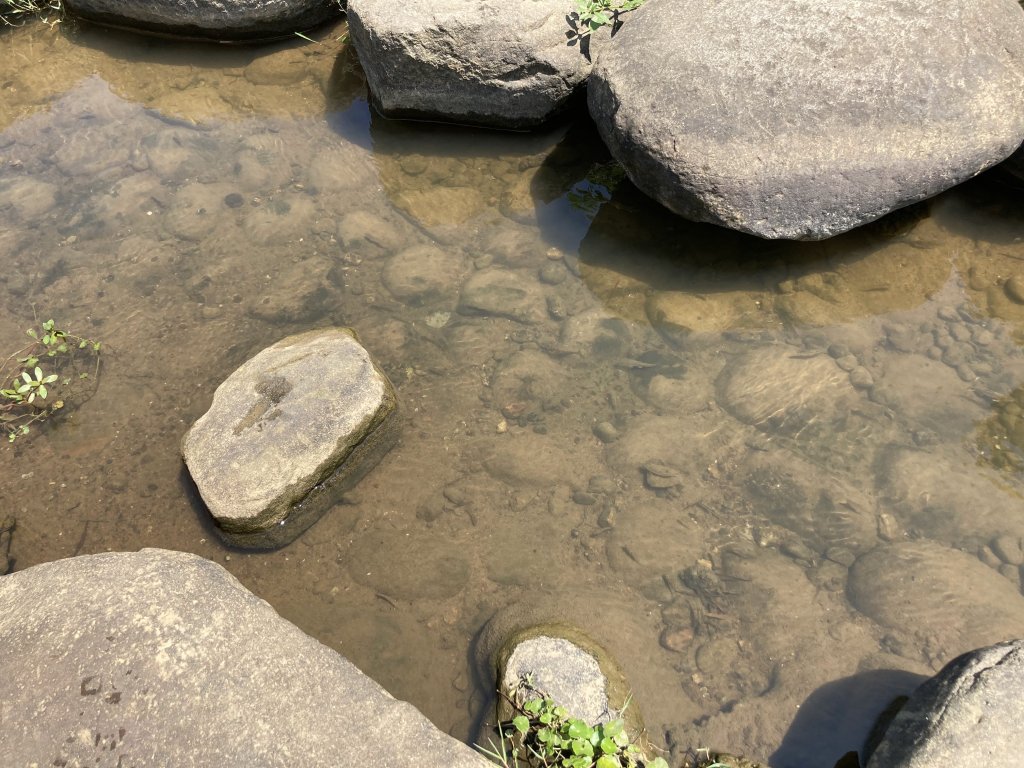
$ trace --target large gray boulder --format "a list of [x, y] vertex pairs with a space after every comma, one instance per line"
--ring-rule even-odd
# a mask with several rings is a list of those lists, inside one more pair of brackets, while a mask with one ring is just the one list
[[507, 128], [521, 128], [538, 125], [560, 110], [589, 73], [590, 65], [577, 46], [567, 46], [567, 15], [572, 5], [564, 0], [416, 0], [354, 0], [348, 4], [349, 29], [375, 105], [386, 116], [436, 119]]
[[220, 566], [191, 554], [150, 549], [135, 553], [110, 553], [72, 558], [38, 566], [0, 578], [0, 717], [4, 765], [258, 767], [359, 766], [485, 768], [489, 763], [430, 724], [413, 706], [396, 700], [348, 661], [277, 615], [269, 605], [245, 589]]
[[138, 31], [186, 38], [231, 41], [247, 41], [291, 37], [298, 31], [308, 29], [340, 14], [342, 5], [333, 0], [66, 0], [63, 4], [70, 14], [95, 23]]
[[681, 215], [769, 238], [820, 239], [848, 230], [959, 183], [1007, 157], [1024, 140], [1024, 12], [1015, 0], [905, 0], [898, 2], [851, 0], [742, 0], [712, 4], [699, 0], [653, 0], [627, 17], [623, 27], [597, 59], [588, 87], [590, 111], [605, 141], [637, 187]]
[[323, 515], [344, 491], [356, 484], [383, 456], [397, 439], [396, 398], [388, 378], [375, 364], [349, 328], [335, 328], [312, 331], [283, 339], [246, 362], [216, 389], [210, 409], [189, 430], [181, 443], [184, 460], [224, 539], [241, 547], [268, 548], [286, 545]]
[[1018, 765], [1022, 763], [1021, 747], [1024, 739], [1024, 641], [1017, 639], [969, 652], [955, 659], [917, 689], [903, 706], [888, 727], [882, 740], [868, 762], [867, 768], [944, 768], [948, 766]]

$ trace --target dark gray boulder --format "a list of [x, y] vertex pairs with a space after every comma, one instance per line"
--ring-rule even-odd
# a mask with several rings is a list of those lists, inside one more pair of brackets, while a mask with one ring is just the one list
[[712, 4], [699, 0], [654, 0], [627, 17], [624, 26], [598, 57], [588, 87], [590, 111], [605, 141], [637, 187], [681, 215], [769, 238], [819, 239], [835, 235], [942, 191], [1005, 159], [1024, 140], [1024, 12], [1015, 0], [905, 0], [898, 2], [851, 0], [743, 0]]
[[562, 0], [446, 0], [440, 3], [435, 0], [354, 0], [347, 5], [350, 32], [376, 108], [386, 116], [436, 119], [506, 128], [522, 128], [540, 124], [560, 110], [589, 73], [590, 65], [577, 46], [567, 46], [567, 15], [572, 5]]
[[218, 387], [209, 410], [189, 430], [181, 443], [184, 460], [223, 537], [230, 543], [241, 547], [266, 548], [286, 545], [323, 515], [342, 493], [360, 480], [389, 451], [397, 437], [396, 401], [392, 385], [348, 328], [332, 328], [312, 331], [283, 339], [246, 362]]
[[383, 766], [417, 768], [428, 765], [483, 768], [490, 763], [438, 730], [413, 706], [395, 699], [343, 657], [298, 630], [216, 564], [190, 554], [150, 549], [135, 553], [110, 553], [72, 558], [37, 566], [0, 578], [0, 693], [4, 765], [190, 766], [198, 768], [233, 766]]
[[334, 0], [65, 0], [64, 6], [71, 15], [94, 23], [137, 31], [185, 38], [224, 41], [249, 41], [291, 37], [295, 32], [308, 29], [339, 15], [343, 6]]
[[1016, 639], [966, 653], [956, 658], [914, 692], [889, 725], [881, 742], [868, 761], [867, 768], [936, 768], [953, 765], [1020, 765], [1024, 733], [1024, 641]]

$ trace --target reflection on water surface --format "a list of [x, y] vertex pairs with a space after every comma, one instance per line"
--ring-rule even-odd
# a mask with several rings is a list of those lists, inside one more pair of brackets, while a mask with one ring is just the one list
[[[654, 739], [676, 747], [717, 745], [765, 759], [782, 744], [799, 706], [822, 685], [882, 669], [927, 674], [961, 651], [1023, 632], [1021, 332], [1024, 328], [1024, 192], [996, 173], [858, 231], [820, 244], [766, 242], [670, 217], [620, 182], [591, 132], [578, 126], [522, 135], [384, 122], [369, 115], [357, 66], [336, 28], [315, 45], [299, 41], [270, 48], [198, 48], [94, 32], [26, 27], [1, 34], [4, 98], [0, 109], [0, 349], [16, 349], [35, 312], [104, 342], [108, 350], [98, 390], [88, 402], [5, 453], [0, 495], [19, 520], [12, 551], [17, 568], [76, 554], [153, 546], [191, 551], [222, 563], [281, 612], [459, 737], [471, 739], [489, 694], [485, 625], [557, 617], [579, 625], [621, 660]], [[406, 418], [402, 442], [345, 502], [284, 551], [252, 555], [217, 544], [178, 455], [181, 434], [208, 406], [215, 386], [248, 357], [287, 334], [334, 323], [353, 326], [396, 384]], [[799, 751], [790, 737], [776, 764], [829, 764], [857, 744], [820, 742]], [[863, 684], [859, 696], [885, 698], [892, 686]]]

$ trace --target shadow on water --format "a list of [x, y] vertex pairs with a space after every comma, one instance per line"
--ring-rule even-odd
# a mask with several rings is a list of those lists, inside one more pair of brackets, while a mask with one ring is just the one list
[[771, 755], [770, 764], [774, 768], [830, 768], [848, 751], [861, 752], [879, 717], [896, 697], [909, 694], [928, 677], [901, 670], [873, 670], [837, 680], [823, 685], [807, 698], [789, 728], [779, 748]]
[[939, 204], [935, 206], [935, 214], [942, 224], [952, 232], [966, 236], [978, 241], [996, 244], [1009, 244], [1020, 241], [1024, 234], [1024, 181], [1002, 167], [996, 167], [944, 194], [938, 200]]

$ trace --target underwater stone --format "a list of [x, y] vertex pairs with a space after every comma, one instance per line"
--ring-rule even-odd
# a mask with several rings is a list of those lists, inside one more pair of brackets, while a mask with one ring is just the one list
[[383, 457], [397, 438], [396, 400], [393, 387], [349, 328], [337, 328], [312, 331], [283, 339], [246, 362], [218, 387], [209, 410], [192, 427], [183, 439], [182, 452], [189, 470], [221, 533], [228, 542], [241, 547], [268, 548], [286, 545], [316, 521], [343, 492], [353, 486]]

